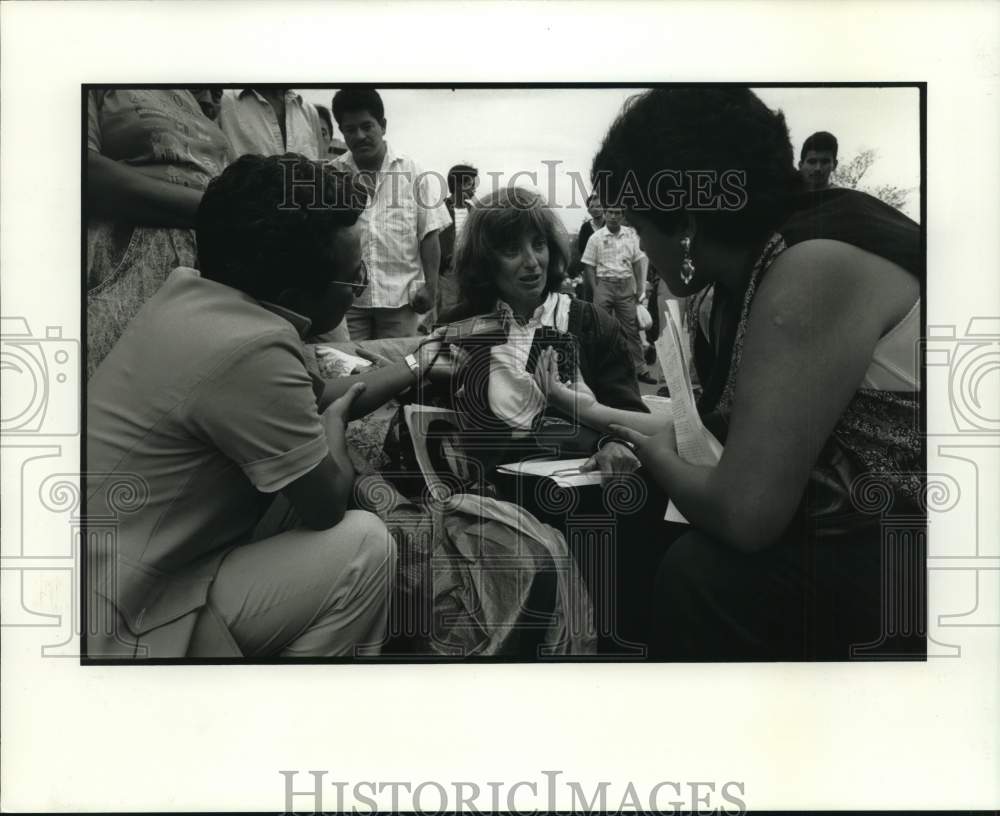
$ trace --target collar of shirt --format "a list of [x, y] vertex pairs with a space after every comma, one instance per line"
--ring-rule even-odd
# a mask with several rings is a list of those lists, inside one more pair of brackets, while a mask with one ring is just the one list
[[629, 228], [622, 224], [616, 233], [612, 233], [606, 226], [600, 228], [596, 233], [602, 237], [608, 236], [616, 240], [627, 237], [627, 231]]
[[[237, 90], [238, 97], [242, 99], [247, 94], [253, 94], [258, 101], [266, 103], [266, 98], [253, 88], [242, 88]], [[284, 96], [286, 102], [292, 101], [302, 105], [303, 101], [301, 95], [290, 89], [286, 89]]]
[[[390, 143], [388, 141], [384, 141], [386, 152], [381, 166], [377, 172], [383, 173], [393, 164], [404, 159], [404, 155], [394, 153]], [[352, 172], [356, 174], [362, 172], [355, 160], [352, 152], [348, 151], [344, 156], [334, 160], [334, 163], [344, 166]]]
[[277, 304], [265, 301], [258, 301], [262, 307], [275, 314], [289, 321], [303, 340], [307, 337], [311, 324], [310, 319], [298, 313]]
[[[568, 306], [569, 296], [551, 291], [544, 301], [537, 308], [523, 327], [532, 329], [543, 326], [566, 332], [566, 324], [568, 320]], [[512, 309], [505, 301], [497, 300], [496, 309], [504, 323], [509, 326], [520, 326], [516, 320]], [[566, 306], [562, 310], [563, 314], [559, 314], [561, 305]], [[562, 303], [565, 298], [566, 304]]]
[[[234, 287], [226, 287], [232, 290], [245, 299], [258, 304], [269, 311], [289, 321], [296, 330], [301, 338], [305, 339], [311, 326], [311, 320], [305, 316], [279, 305], [270, 302], [257, 300], [251, 295]], [[176, 267], [170, 276], [197, 278], [203, 278], [199, 270], [189, 267]], [[217, 284], [222, 286], [226, 284]]]

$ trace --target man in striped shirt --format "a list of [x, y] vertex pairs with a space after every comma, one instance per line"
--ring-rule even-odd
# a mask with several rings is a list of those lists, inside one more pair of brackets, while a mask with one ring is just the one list
[[420, 315], [430, 311], [436, 301], [440, 255], [439, 231], [451, 223], [440, 185], [433, 174], [423, 173], [410, 157], [394, 152], [384, 138], [386, 127], [383, 103], [377, 91], [371, 88], [354, 87], [340, 90], [332, 100], [333, 115], [349, 149], [348, 153], [333, 162], [336, 167], [356, 174], [369, 193], [369, 203], [358, 222], [363, 232], [362, 253], [369, 272], [369, 285], [346, 315], [352, 341], [417, 335]]
[[305, 102], [297, 92], [291, 89], [264, 86], [256, 88], [228, 89], [222, 94], [219, 124], [233, 147], [234, 158], [247, 154], [257, 154], [265, 156], [280, 155], [288, 152], [301, 154], [311, 160], [319, 160], [319, 117], [313, 106]]

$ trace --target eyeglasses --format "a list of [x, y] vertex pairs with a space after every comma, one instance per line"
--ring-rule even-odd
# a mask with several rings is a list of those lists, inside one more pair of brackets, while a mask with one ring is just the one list
[[334, 281], [338, 284], [351, 287], [358, 295], [367, 288], [369, 281], [369, 274], [367, 265], [362, 258], [359, 264], [358, 272], [356, 274], [356, 280], [360, 274], [360, 282]]

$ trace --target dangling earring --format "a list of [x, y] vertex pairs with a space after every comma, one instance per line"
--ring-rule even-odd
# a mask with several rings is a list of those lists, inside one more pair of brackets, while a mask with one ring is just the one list
[[685, 236], [680, 242], [684, 253], [684, 257], [682, 261], [680, 274], [683, 284], [689, 285], [694, 276], [696, 269], [690, 254], [691, 240], [690, 236]]

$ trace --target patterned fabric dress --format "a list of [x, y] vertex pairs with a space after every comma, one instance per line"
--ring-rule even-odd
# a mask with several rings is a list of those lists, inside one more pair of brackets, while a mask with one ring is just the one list
[[[203, 191], [211, 179], [221, 173], [231, 159], [231, 147], [219, 127], [205, 115], [191, 91], [184, 89], [162, 90], [93, 90], [88, 93], [88, 149], [125, 165], [155, 180]], [[113, 219], [89, 214], [87, 221], [87, 373], [88, 379], [112, 348], [143, 304], [158, 290], [171, 271], [178, 267], [198, 267], [194, 230], [134, 223], [125, 211]]]

